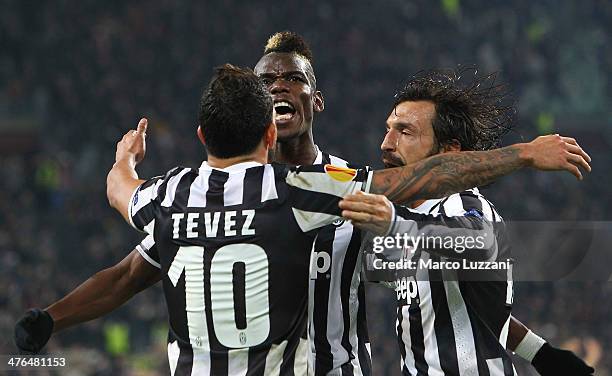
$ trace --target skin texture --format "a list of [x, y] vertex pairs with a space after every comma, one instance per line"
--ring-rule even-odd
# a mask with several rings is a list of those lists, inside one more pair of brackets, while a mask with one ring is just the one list
[[[460, 153], [455, 160], [464, 159], [462, 164], [445, 164], [443, 168], [431, 167], [421, 163], [429, 156], [437, 154], [443, 158], [453, 151], [460, 151], [460, 146], [455, 143], [437, 148], [432, 123], [435, 113], [434, 103], [427, 101], [408, 101], [400, 104], [391, 112], [387, 119], [385, 136], [381, 145], [382, 159], [387, 169], [412, 164], [416, 167], [411, 173], [415, 185], [420, 176], [434, 173], [445, 178], [437, 181], [434, 176], [416, 191], [416, 196], [440, 194], [444, 190], [453, 191], [467, 179], [460, 171], [468, 166], [478, 164], [486, 168], [478, 176], [483, 184], [496, 172], [507, 171], [521, 166], [520, 148], [512, 147], [491, 151], [484, 159], [482, 153]], [[380, 235], [386, 234], [391, 220], [392, 212], [389, 200], [397, 199], [406, 195], [405, 186], [397, 182], [392, 175], [385, 175], [385, 181], [373, 187], [388, 196], [360, 193], [348, 195], [339, 203], [343, 217], [352, 221], [355, 226]], [[547, 150], [540, 150], [540, 156], [544, 156], [546, 151], [557, 152], [559, 166], [565, 166], [568, 171], [574, 173], [578, 164], [590, 172], [590, 167], [586, 161], [590, 161], [590, 157], [581, 150], [574, 139], [557, 136], [548, 136], [544, 138], [538, 138], [533, 143]], [[507, 344], [507, 348], [514, 351], [530, 329], [511, 315]], [[408, 204], [414, 208], [421, 204], [424, 200], [417, 200]], [[532, 162], [535, 166], [544, 167], [546, 162], [538, 160]], [[429, 164], [434, 165], [433, 161], [429, 158]], [[563, 165], [563, 157], [567, 158]], [[569, 154], [563, 153], [565, 149]]]
[[287, 101], [294, 107], [295, 113], [290, 120], [275, 121], [278, 131], [278, 142], [274, 152], [270, 159], [280, 163], [287, 163], [296, 165], [303, 164], [312, 164], [316, 156], [316, 151], [312, 134], [313, 115], [324, 110], [324, 102], [322, 93], [315, 88], [311, 72], [312, 68], [307, 60], [299, 55], [291, 53], [271, 53], [263, 56], [257, 64], [254, 70], [267, 86], [275, 103], [279, 101]]

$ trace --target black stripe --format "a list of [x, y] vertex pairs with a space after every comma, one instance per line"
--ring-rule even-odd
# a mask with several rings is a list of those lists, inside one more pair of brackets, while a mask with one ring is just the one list
[[256, 350], [252, 347], [249, 349], [248, 360], [247, 376], [264, 376], [264, 374], [266, 363], [266, 358], [271, 349], [271, 345], [266, 349], [260, 348]]
[[159, 264], [160, 262], [159, 253], [157, 248], [157, 244], [155, 243], [149, 248], [147, 249], [142, 243], [140, 244], [139, 245], [140, 249], [146, 254], [153, 260]]
[[155, 217], [155, 208], [156, 204], [154, 202], [150, 202], [139, 209], [136, 213], [132, 215], [132, 221], [137, 229], [144, 230], [144, 227], [150, 223]]
[[253, 167], [246, 170], [244, 179], [243, 198], [243, 206], [250, 208], [256, 208], [261, 206], [261, 200], [263, 180], [265, 166], [260, 166], [256, 167]]
[[[438, 350], [441, 367], [445, 374], [452, 375], [459, 375], [458, 360], [456, 350], [456, 344], [444, 284], [442, 278], [441, 271], [437, 270], [429, 270], [431, 297], [435, 316], [434, 325], [434, 329], [438, 346]], [[436, 256], [432, 256], [433, 262], [440, 262], [440, 257]]]
[[289, 193], [290, 205], [294, 208], [302, 210], [340, 216], [341, 212], [338, 206], [338, 202], [343, 198], [334, 195], [306, 190], [292, 186], [289, 186]]
[[208, 189], [206, 195], [206, 208], [208, 209], [223, 208], [224, 204], [224, 186], [229, 178], [229, 174], [212, 168], [209, 178], [208, 183]]
[[425, 351], [423, 330], [422, 323], [422, 317], [420, 307], [419, 305], [413, 303], [409, 311], [409, 320], [411, 344], [411, 349], [414, 356], [415, 363], [415, 367], [417, 371], [417, 376], [427, 376], [429, 367], [424, 357], [424, 351]]
[[347, 352], [349, 356], [349, 360], [353, 358], [353, 348], [350, 342], [351, 309], [349, 300], [353, 275], [354, 275], [360, 248], [361, 240], [361, 232], [351, 226], [352, 233], [351, 238], [345, 253], [344, 261], [342, 267], [340, 285], [340, 296], [342, 307], [343, 323], [344, 327], [341, 344]]
[[[396, 318], [397, 319], [396, 326], [397, 339], [401, 357], [402, 363], [402, 368], [405, 368], [404, 363], [405, 365], [406, 354], [405, 345], [403, 341], [403, 330], [402, 325], [403, 319], [403, 311], [402, 313], [403, 306], [398, 304]], [[408, 375], [410, 374], [408, 371]]]
[[319, 231], [315, 240], [314, 250], [318, 253], [325, 253], [329, 256], [330, 264], [328, 272], [324, 275], [317, 275], [314, 284], [313, 315], [313, 322], [314, 338], [313, 338], [315, 350], [315, 375], [326, 375], [329, 371], [333, 369], [333, 355], [331, 351], [331, 346], [327, 338], [328, 312], [329, 295], [331, 278], [331, 271], [333, 267], [333, 244], [336, 234], [336, 227], [332, 225], [323, 228]]
[[191, 186], [199, 174], [199, 171], [195, 169], [191, 169], [191, 171], [183, 175], [180, 180], [176, 188], [174, 197], [174, 201], [172, 204], [172, 209], [180, 212], [185, 212], [188, 205], [188, 202], [191, 190]]
[[365, 283], [361, 281], [358, 288], [358, 300], [359, 304], [357, 316], [357, 329], [359, 362], [361, 366], [361, 371], [364, 376], [370, 376], [372, 373], [372, 368], [371, 357], [366, 345], [370, 343], [368, 329], [367, 325], [366, 310]]
[[174, 374], [176, 376], [191, 376], [192, 369], [193, 365], [193, 349], [188, 345], [179, 346], [180, 351], [176, 370]]
[[295, 357], [297, 349], [299, 344], [300, 336], [294, 335], [288, 338], [287, 337], [288, 342], [283, 353], [283, 357], [280, 369], [280, 375], [285, 376], [302, 376], [294, 374], [295, 362]]
[[170, 180], [175, 176], [185, 169], [184, 167], [176, 167], [168, 172], [164, 177], [164, 181], [163, 182], [158, 189], [157, 201], [160, 203], [163, 202], [164, 198], [165, 198], [167, 190], [167, 186]]
[[331, 159], [329, 154], [324, 152], [322, 152], [322, 164], [331, 164]]

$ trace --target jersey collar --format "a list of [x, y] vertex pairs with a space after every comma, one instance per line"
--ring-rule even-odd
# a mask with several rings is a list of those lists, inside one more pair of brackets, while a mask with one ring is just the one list
[[248, 161], [235, 164], [222, 169], [218, 168], [211, 167], [207, 162], [208, 161], [203, 161], [199, 169], [208, 170], [217, 170], [230, 173], [231, 172], [242, 171], [252, 167], [258, 166], [262, 166], [263, 164], [253, 161]]

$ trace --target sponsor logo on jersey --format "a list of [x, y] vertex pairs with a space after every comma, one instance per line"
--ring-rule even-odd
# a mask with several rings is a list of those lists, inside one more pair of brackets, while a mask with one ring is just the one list
[[324, 167], [325, 172], [332, 178], [338, 181], [343, 182], [347, 182], [351, 181], [355, 178], [357, 174], [357, 170], [355, 169], [348, 168], [335, 166], [327, 163]]

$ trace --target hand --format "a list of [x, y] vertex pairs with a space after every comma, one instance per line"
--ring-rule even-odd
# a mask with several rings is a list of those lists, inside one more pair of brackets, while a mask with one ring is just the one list
[[531, 363], [542, 376], [556, 376], [561, 375], [584, 376], [590, 376], [594, 374], [594, 369], [586, 364], [583, 360], [576, 356], [573, 352], [552, 347], [549, 343], [545, 343], [542, 347], [536, 354]]
[[579, 146], [575, 139], [558, 135], [548, 135], [538, 137], [526, 145], [527, 149], [527, 156], [531, 163], [531, 166], [540, 170], [565, 170], [573, 174], [581, 181], [583, 177], [579, 168], [580, 167], [589, 172], [592, 170], [589, 164], [591, 160], [590, 156]]
[[19, 349], [20, 354], [27, 354], [31, 355], [39, 353], [41, 349], [45, 346], [51, 335], [53, 330], [54, 322], [50, 315], [46, 311], [38, 309], [31, 309], [15, 324], [14, 335], [15, 343]]
[[146, 150], [146, 143], [145, 141], [148, 122], [147, 118], [142, 118], [139, 122], [136, 130], [131, 130], [124, 135], [121, 141], [117, 143], [116, 158], [116, 162], [122, 160], [126, 160], [131, 164], [135, 165], [141, 162], [144, 158]]
[[355, 194], [350, 194], [346, 196], [339, 202], [339, 206], [342, 210], [342, 216], [346, 219], [351, 221], [353, 225], [361, 229], [369, 231], [377, 235], [386, 235], [391, 224], [393, 211], [391, 202], [383, 195], [368, 194], [359, 191]]

